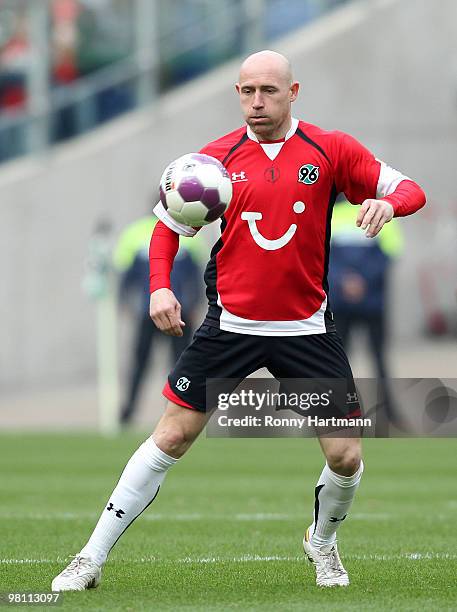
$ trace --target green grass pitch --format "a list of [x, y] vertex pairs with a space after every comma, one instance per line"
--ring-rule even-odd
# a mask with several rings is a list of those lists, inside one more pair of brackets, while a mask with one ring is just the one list
[[[365, 474], [351, 513], [339, 532], [340, 552], [351, 578], [350, 588], [322, 590], [315, 586], [313, 568], [303, 557], [300, 540], [311, 517], [314, 484], [323, 464], [317, 440], [270, 440], [202, 439], [170, 472], [155, 503], [128, 530], [114, 550], [106, 566], [100, 588], [88, 592], [64, 594], [61, 610], [219, 610], [293, 611], [298, 610], [390, 610], [457, 610], [457, 551], [454, 527], [457, 510], [456, 440], [370, 440], [365, 443]], [[143, 437], [131, 433], [110, 441], [93, 435], [0, 435], [0, 591], [49, 592], [52, 577], [63, 568], [66, 556], [80, 551], [123, 466]]]

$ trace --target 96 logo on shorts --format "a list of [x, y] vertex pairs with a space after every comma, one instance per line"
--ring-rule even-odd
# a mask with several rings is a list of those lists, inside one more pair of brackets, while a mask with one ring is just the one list
[[189, 388], [190, 384], [190, 380], [185, 377], [181, 377], [177, 380], [176, 384], [176, 388], [181, 391], [185, 391]]

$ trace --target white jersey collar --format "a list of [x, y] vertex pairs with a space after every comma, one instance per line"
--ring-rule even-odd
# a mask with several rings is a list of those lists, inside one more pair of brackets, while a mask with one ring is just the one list
[[[297, 119], [292, 117], [291, 123], [291, 127], [285, 136], [285, 141], [286, 141], [294, 135], [297, 129], [299, 120]], [[248, 124], [247, 129], [247, 134], [250, 139], [256, 142], [259, 142], [258, 139]], [[261, 143], [264, 144], [270, 144], [270, 143]], [[272, 143], [271, 144], [275, 144], [276, 143]]]

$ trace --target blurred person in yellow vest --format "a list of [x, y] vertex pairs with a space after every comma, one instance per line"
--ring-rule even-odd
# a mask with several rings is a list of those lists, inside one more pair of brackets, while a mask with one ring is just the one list
[[341, 337], [346, 350], [348, 350], [352, 332], [356, 328], [363, 328], [367, 333], [370, 351], [373, 358], [387, 417], [394, 422], [398, 421], [393, 402], [389, 381], [389, 370], [386, 357], [386, 347], [389, 330], [389, 279], [392, 262], [401, 254], [403, 242], [398, 220], [392, 219], [374, 239], [369, 239], [356, 225], [358, 209], [342, 198], [336, 204], [333, 211], [329, 271], [330, 303], [334, 315], [337, 330]]
[[[160, 334], [149, 316], [149, 245], [152, 232], [158, 220], [155, 216], [149, 215], [135, 221], [127, 226], [120, 236], [114, 252], [114, 266], [120, 274], [119, 293], [120, 305], [130, 305], [137, 319], [132, 358], [127, 385], [125, 400], [122, 405], [120, 417], [123, 424], [130, 422], [136, 409], [139, 393], [149, 361], [153, 344]], [[207, 250], [201, 237], [181, 240], [179, 250], [172, 269], [171, 282], [173, 289], [181, 304], [186, 323], [181, 337], [169, 336], [170, 353], [168, 357], [173, 365], [177, 361], [184, 348], [189, 344], [193, 334], [196, 312], [203, 297], [203, 288], [201, 276], [201, 264], [205, 259]]]

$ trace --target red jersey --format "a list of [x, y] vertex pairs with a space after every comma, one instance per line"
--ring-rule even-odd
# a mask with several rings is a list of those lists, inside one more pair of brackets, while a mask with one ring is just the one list
[[[422, 190], [406, 177], [377, 159], [364, 147], [349, 135], [335, 131], [329, 132], [312, 125], [293, 119], [291, 128], [282, 142], [260, 143], [250, 128], [245, 126], [207, 145], [200, 151], [220, 160], [230, 173], [233, 186], [233, 198], [222, 220], [220, 238], [213, 248], [205, 274], [209, 307], [205, 323], [231, 332], [260, 335], [298, 335], [322, 333], [334, 330], [333, 318], [329, 308], [327, 277], [332, 209], [337, 195], [342, 192], [353, 204], [361, 204], [366, 198], [379, 198], [393, 194], [391, 202], [398, 213], [406, 215], [426, 203]], [[159, 203], [154, 212], [169, 227], [180, 234], [193, 235], [197, 230], [175, 222]], [[396, 187], [406, 181], [411, 183], [410, 205], [405, 207], [404, 199], [395, 200]]]

